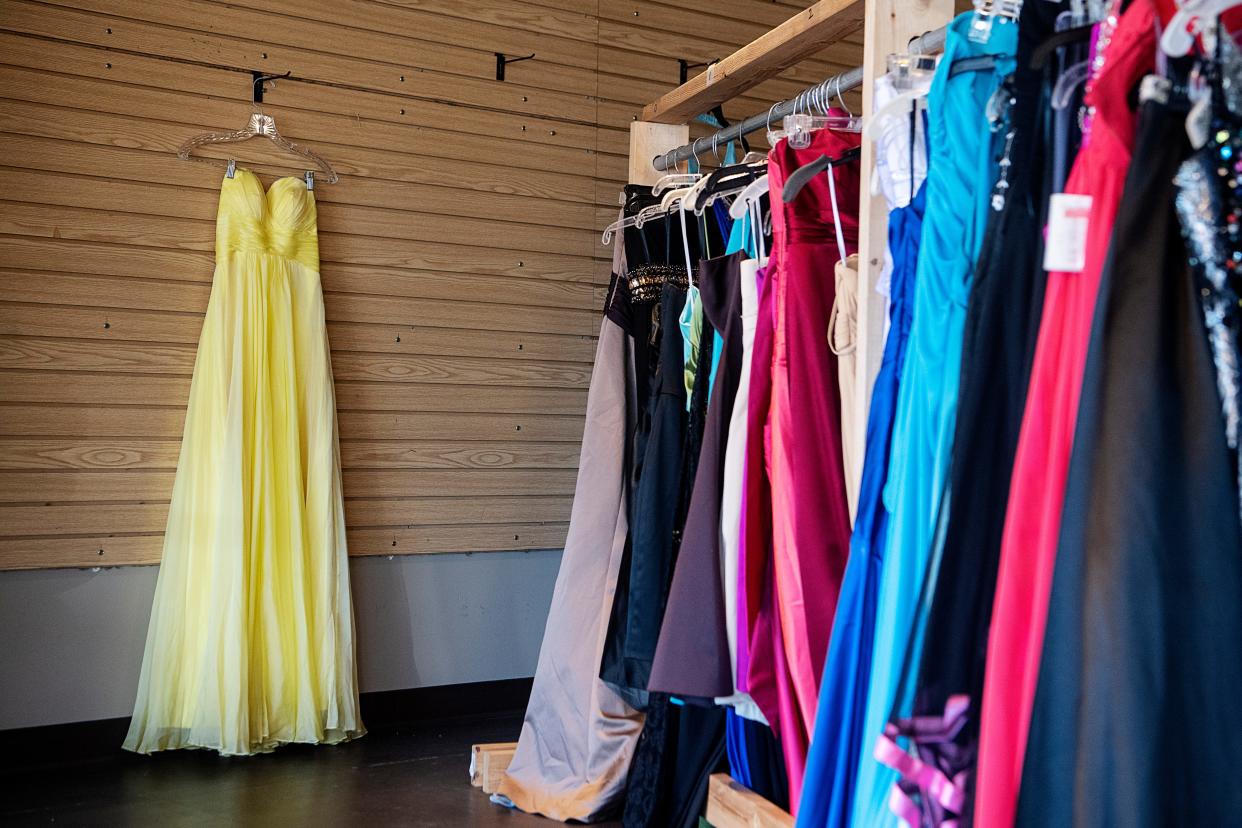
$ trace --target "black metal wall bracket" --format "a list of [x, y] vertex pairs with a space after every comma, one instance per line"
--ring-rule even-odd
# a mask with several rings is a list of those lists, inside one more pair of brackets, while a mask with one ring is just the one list
[[278, 74], [267, 74], [256, 70], [252, 70], [252, 102], [257, 103], [262, 103], [264, 95], [264, 84], [269, 81], [273, 81], [282, 78], [287, 78], [291, 76], [291, 70]]
[[685, 84], [689, 78], [689, 70], [697, 68], [709, 66], [717, 62], [719, 59], [713, 59], [705, 62], [697, 63], [691, 63], [684, 59], [678, 59], [679, 71], [679, 84]]
[[508, 57], [503, 53], [499, 52], [495, 52], [496, 62], [496, 80], [501, 81], [505, 80], [507, 64], [517, 62], [533, 59], [535, 56], [535, 52], [529, 55], [516, 57]]

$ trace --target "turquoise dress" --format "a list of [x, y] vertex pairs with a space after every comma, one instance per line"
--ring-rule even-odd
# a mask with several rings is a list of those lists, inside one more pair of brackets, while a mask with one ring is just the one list
[[889, 517], [881, 495], [890, 465], [890, 447], [898, 394], [907, 352], [912, 311], [910, 305], [918, 257], [918, 249], [925, 202], [925, 187], [907, 205], [890, 211], [889, 238], [893, 259], [891, 282], [891, 325], [873, 392], [867, 427], [865, 461], [860, 486], [859, 504], [851, 541], [851, 550], [835, 615], [797, 817], [796, 828], [848, 828], [870, 683], [877, 598]]
[[[985, 231], [1004, 130], [993, 131], [985, 110], [1006, 75], [1013, 71], [1017, 40], [1017, 23], [997, 20], [986, 43], [974, 43], [967, 37], [973, 13], [964, 13], [951, 22], [943, 56], [928, 96], [929, 169], [926, 184], [926, 207], [915, 280], [914, 312], [906, 366], [900, 384], [889, 474], [883, 497], [891, 517], [880, 580], [870, 686], [861, 743], [851, 825], [873, 827], [898, 825], [886, 802], [897, 774], [873, 758], [874, 746], [893, 710], [894, 698], [907, 698], [917, 671], [902, 672], [909, 646], [914, 665], [921, 650], [919, 595], [940, 514], [954, 431], [966, 309], [974, 267]], [[985, 55], [998, 57], [993, 68], [949, 76], [957, 60]]]

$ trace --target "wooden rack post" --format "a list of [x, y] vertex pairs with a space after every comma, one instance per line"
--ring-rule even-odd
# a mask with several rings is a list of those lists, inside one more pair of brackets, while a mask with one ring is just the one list
[[[870, 184], [875, 166], [875, 148], [872, 142], [865, 140], [862, 147], [859, 225], [859, 272], [855, 372], [855, 392], [853, 411], [843, 413], [853, 421], [853, 451], [846, 454], [857, 459], [857, 467], [846, 471], [861, 480], [871, 394], [883, 352], [887, 302], [874, 289], [881, 271], [887, 243], [888, 215], [886, 200], [882, 194], [872, 194]], [[864, 26], [863, 83], [863, 115], [868, 119], [874, 111], [874, 82], [887, 71], [887, 55], [904, 51], [912, 38], [950, 22], [955, 12], [954, 0], [867, 0]]]
[[653, 186], [663, 173], [656, 170], [652, 162], [655, 157], [689, 141], [689, 124], [672, 124], [643, 121], [631, 122], [629, 148], [629, 165], [628, 182], [633, 184]]

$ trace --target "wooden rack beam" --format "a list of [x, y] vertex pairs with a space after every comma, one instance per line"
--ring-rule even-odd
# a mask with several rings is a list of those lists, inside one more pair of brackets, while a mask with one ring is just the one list
[[714, 828], [793, 828], [794, 821], [791, 815], [734, 780], [726, 774], [715, 774], [710, 777], [705, 819]]
[[862, 28], [864, 17], [864, 0], [821, 0], [735, 52], [644, 108], [641, 120], [647, 122], [672, 124], [685, 122], [743, 93], [758, 84]]

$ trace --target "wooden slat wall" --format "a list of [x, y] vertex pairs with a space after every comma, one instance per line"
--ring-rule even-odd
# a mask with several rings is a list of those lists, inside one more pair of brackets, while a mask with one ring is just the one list
[[[196, 346], [210, 287], [219, 168], [177, 161], [172, 152], [190, 134], [241, 126], [249, 112], [249, 69], [293, 73], [268, 91], [265, 104], [285, 134], [320, 150], [343, 175], [340, 185], [318, 187], [322, 275], [336, 382], [351, 555], [557, 548], [564, 540], [609, 252], [598, 243], [599, 229], [612, 218], [626, 166], [627, 126], [644, 105], [677, 84], [677, 60], [720, 58], [805, 6], [810, 0], [630, 0], [251, 0], [244, 5], [215, 0], [0, 0], [0, 569], [157, 563]], [[726, 105], [729, 117], [744, 117], [861, 59], [853, 37]], [[234, 151], [265, 177], [289, 172], [287, 160], [258, 141]], [[494, 52], [537, 57], [509, 66], [505, 83], [494, 80]]]

